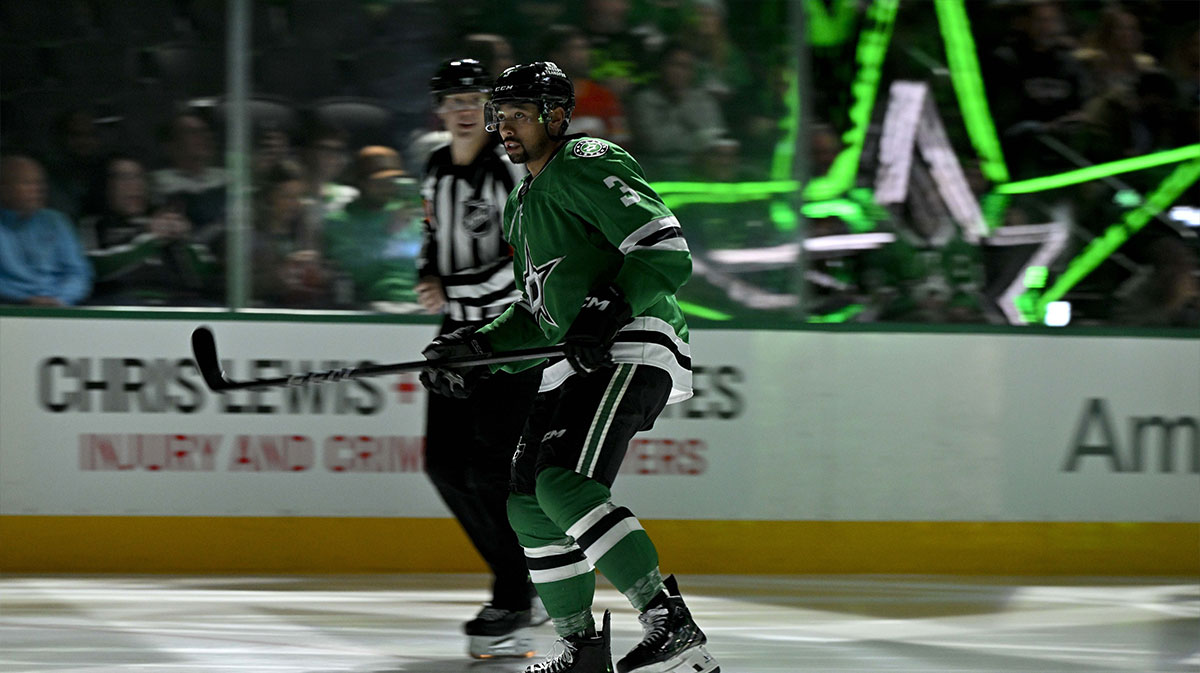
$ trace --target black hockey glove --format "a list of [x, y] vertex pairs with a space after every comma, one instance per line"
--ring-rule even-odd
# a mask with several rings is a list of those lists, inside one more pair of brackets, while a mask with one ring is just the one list
[[[490, 375], [490, 368], [484, 365], [457, 367], [430, 367], [422, 369], [419, 379], [426, 389], [443, 396], [467, 399], [478, 383]], [[422, 354], [426, 359], [433, 360], [474, 356], [483, 357], [493, 354], [486, 336], [477, 334], [475, 327], [463, 327], [436, 338], [423, 350]]]
[[565, 335], [563, 343], [566, 358], [578, 373], [588, 373], [612, 364], [611, 349], [618, 331], [631, 321], [632, 310], [620, 288], [611, 283], [595, 290], [585, 298], [579, 313]]

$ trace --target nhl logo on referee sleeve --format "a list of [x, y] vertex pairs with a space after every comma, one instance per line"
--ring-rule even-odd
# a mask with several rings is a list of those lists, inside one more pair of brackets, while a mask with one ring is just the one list
[[572, 152], [574, 155], [582, 158], [592, 158], [601, 156], [608, 152], [609, 148], [607, 144], [599, 140], [590, 138], [584, 138], [577, 141], [573, 147]]

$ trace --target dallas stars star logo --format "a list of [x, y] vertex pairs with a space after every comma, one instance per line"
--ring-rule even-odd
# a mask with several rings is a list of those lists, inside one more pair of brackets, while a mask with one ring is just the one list
[[558, 327], [557, 323], [550, 314], [545, 305], [545, 284], [554, 268], [565, 258], [561, 256], [536, 266], [532, 259], [527, 240], [524, 249], [525, 264], [526, 268], [523, 279], [526, 294], [535, 319], [543, 320], [551, 326]]

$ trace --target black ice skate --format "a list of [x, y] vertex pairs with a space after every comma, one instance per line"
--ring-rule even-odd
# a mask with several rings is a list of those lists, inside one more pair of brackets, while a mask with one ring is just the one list
[[531, 624], [531, 610], [516, 611], [494, 608], [490, 603], [485, 605], [475, 618], [465, 623], [464, 631], [468, 637], [468, 653], [472, 658], [483, 659], [499, 657], [532, 657], [535, 653], [533, 634], [528, 631]]
[[524, 673], [612, 673], [610, 634], [610, 613], [606, 610], [603, 617], [601, 631], [594, 637], [578, 636], [567, 636], [557, 641], [554, 647], [558, 651], [556, 655], [553, 649], [551, 654], [546, 660], [527, 667]]
[[663, 580], [669, 597], [665, 606], [648, 609], [638, 617], [644, 629], [644, 639], [617, 663], [617, 673], [720, 673], [719, 663], [705, 650], [706, 637], [693, 620], [679, 592], [675, 579], [672, 574]]

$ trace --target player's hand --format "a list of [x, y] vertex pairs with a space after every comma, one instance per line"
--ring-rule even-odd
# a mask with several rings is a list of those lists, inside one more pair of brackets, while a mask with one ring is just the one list
[[585, 298], [582, 308], [568, 330], [563, 341], [565, 354], [572, 367], [579, 373], [588, 373], [612, 364], [611, 349], [618, 331], [629, 322], [632, 316], [632, 311], [622, 290], [612, 283], [595, 290]]
[[435, 277], [427, 277], [421, 279], [415, 286], [418, 304], [429, 313], [440, 313], [445, 305], [446, 300], [444, 290], [439, 279]]
[[[487, 377], [490, 371], [486, 364], [462, 367], [429, 367], [422, 370], [420, 380], [427, 390], [443, 396], [465, 399], [469, 396], [478, 383]], [[421, 353], [427, 360], [468, 357], [483, 357], [493, 354], [490, 345], [485, 336], [478, 334], [474, 327], [464, 327], [434, 339]]]

